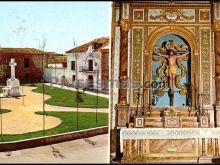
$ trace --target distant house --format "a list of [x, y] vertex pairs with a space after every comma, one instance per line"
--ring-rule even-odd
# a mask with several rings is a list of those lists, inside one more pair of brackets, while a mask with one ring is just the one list
[[6, 66], [5, 73], [0, 79], [0, 83], [5, 83], [8, 77], [9, 79], [10, 77], [10, 70], [9, 63], [11, 58], [14, 58], [16, 63], [17, 63], [16, 70], [16, 78], [18, 78], [19, 79], [21, 83], [32, 83], [41, 82], [42, 80], [42, 56], [44, 60], [44, 64], [46, 67], [48, 63], [48, 59], [58, 55], [57, 53], [47, 52], [42, 51], [34, 48], [7, 48], [3, 47], [5, 48], [0, 48], [0, 66]]
[[[101, 37], [84, 44], [76, 47], [65, 52], [66, 57], [67, 61], [67, 68], [61, 66], [59, 62], [59, 68], [57, 64], [53, 69], [49, 68], [46, 70], [47, 80], [49, 82], [65, 85], [67, 86], [70, 85], [75, 87], [77, 85], [86, 90], [94, 90], [98, 89], [106, 93], [108, 92], [108, 83], [103, 81], [108, 81], [109, 74], [108, 73], [108, 64], [109, 52], [108, 48], [109, 42], [109, 37]], [[56, 69], [56, 75], [54, 74]], [[75, 81], [78, 80], [78, 84], [77, 81]]]
[[107, 93], [108, 89], [104, 82], [108, 80], [108, 78], [103, 79], [101, 78], [108, 77], [108, 72], [106, 69], [108, 64], [109, 52], [108, 53], [109, 38], [107, 37], [102, 37], [93, 40], [80, 46], [74, 48], [70, 50], [66, 51], [67, 59], [67, 65], [68, 73], [72, 78], [72, 83], [75, 83], [76, 76], [80, 81], [80, 85], [84, 85], [85, 88], [89, 90], [96, 90], [97, 88]]

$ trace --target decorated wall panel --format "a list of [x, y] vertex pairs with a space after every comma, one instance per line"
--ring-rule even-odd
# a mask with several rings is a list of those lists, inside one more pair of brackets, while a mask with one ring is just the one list
[[143, 63], [142, 59], [143, 51], [143, 36], [144, 32], [143, 28], [133, 28], [132, 33], [132, 49], [133, 47], [132, 52], [132, 76], [131, 80], [132, 86], [131, 91], [132, 89], [132, 104], [135, 105], [137, 104], [137, 95], [139, 90], [138, 87], [138, 81], [139, 83], [142, 79], [142, 69]]
[[210, 60], [210, 29], [201, 29], [200, 33], [201, 37], [201, 42], [200, 40], [201, 46], [201, 51], [200, 49], [201, 54], [201, 58], [202, 60], [201, 64], [202, 68], [202, 72], [203, 88], [203, 104], [206, 105], [210, 104], [210, 95], [211, 81], [210, 77], [211, 73]]
[[133, 12], [133, 21], [144, 21], [144, 9], [134, 9]]
[[186, 21], [189, 22], [195, 22], [195, 9], [149, 9], [148, 12], [148, 21], [151, 22], [171, 22], [169, 21], [182, 22]]

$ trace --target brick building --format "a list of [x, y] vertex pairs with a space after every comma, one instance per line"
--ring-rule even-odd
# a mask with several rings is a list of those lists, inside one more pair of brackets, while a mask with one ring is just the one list
[[40, 82], [42, 79], [42, 57], [44, 57], [44, 64], [47, 65], [48, 63], [48, 59], [49, 59], [57, 55], [59, 55], [58, 54], [51, 52], [45, 52], [37, 49], [31, 48], [0, 48], [0, 64], [1, 68], [4, 68], [4, 67], [1, 66], [5, 66], [4, 72], [3, 76], [2, 74], [0, 80], [1, 83], [5, 83], [8, 77], [9, 79], [10, 77], [10, 71], [9, 62], [11, 58], [14, 58], [17, 64], [16, 69], [16, 78], [18, 78], [19, 79], [21, 83], [33, 83]]

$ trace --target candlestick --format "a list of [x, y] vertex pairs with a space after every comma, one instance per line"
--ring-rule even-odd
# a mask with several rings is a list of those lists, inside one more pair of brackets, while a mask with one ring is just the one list
[[194, 97], [195, 100], [194, 103], [195, 110], [196, 108], [197, 104], [196, 99], [197, 101], [196, 96], [197, 90], [196, 92], [197, 88], [196, 83], [196, 76], [194, 72], [194, 94], [195, 92]]

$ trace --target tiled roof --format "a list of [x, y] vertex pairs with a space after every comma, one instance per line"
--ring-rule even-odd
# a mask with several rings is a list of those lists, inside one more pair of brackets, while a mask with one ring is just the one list
[[9, 53], [18, 54], [23, 54], [38, 55], [43, 55], [41, 54], [50, 55], [58, 55], [57, 53], [53, 52], [45, 52], [38, 49], [32, 48], [4, 48], [6, 47], [2, 48], [1, 46], [0, 50], [0, 54], [11, 54]]
[[67, 61], [67, 57], [65, 56], [56, 56], [52, 58], [49, 58], [48, 63], [52, 64], [55, 63], [66, 63]]
[[97, 44], [98, 46], [94, 48], [94, 51], [98, 51], [99, 49], [100, 48], [104, 46], [105, 45], [109, 44], [109, 37], [100, 37], [102, 38], [97, 38], [93, 40], [82, 45], [76, 47], [65, 52], [68, 53], [80, 53], [85, 52], [87, 51], [89, 46], [91, 45], [94, 46], [94, 44]]

